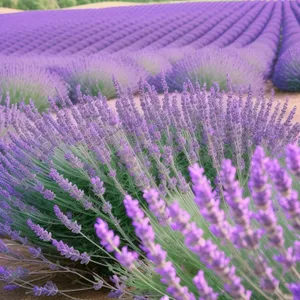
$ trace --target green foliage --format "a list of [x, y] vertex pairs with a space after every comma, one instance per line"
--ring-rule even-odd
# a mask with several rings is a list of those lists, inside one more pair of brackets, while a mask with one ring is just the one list
[[2, 0], [0, 4], [0, 6], [11, 8], [19, 8], [18, 6], [20, 2], [19, 0]]
[[75, 0], [57, 0], [59, 7], [62, 8], [70, 7], [75, 6], [77, 5], [77, 1]]
[[77, 0], [77, 5], [81, 5], [88, 4], [92, 3], [92, 1], [88, 0]]
[[55, 9], [59, 8], [58, 4], [56, 0], [49, 0], [51, 1], [45, 0], [20, 0], [18, 3], [18, 8], [24, 10], [42, 10], [51, 9]]

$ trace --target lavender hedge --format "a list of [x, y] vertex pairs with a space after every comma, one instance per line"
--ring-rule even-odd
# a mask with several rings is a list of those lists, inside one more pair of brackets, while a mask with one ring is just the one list
[[32, 64], [28, 63], [3, 63], [0, 68], [0, 77], [1, 103], [3, 105], [7, 94], [9, 94], [11, 104], [22, 102], [29, 104], [30, 100], [34, 100], [36, 108], [42, 111], [48, 107], [48, 97], [55, 98], [59, 104], [59, 98], [64, 98], [68, 97], [69, 89], [68, 85], [61, 77], [54, 73], [49, 71], [42, 67], [37, 65]]
[[[175, 299], [193, 299], [199, 295], [216, 298], [216, 293], [229, 297], [250, 297], [251, 291], [255, 298], [270, 299], [269, 295], [297, 294], [297, 217], [294, 212], [297, 208], [297, 180], [292, 188], [290, 176], [273, 158], [281, 153], [287, 144], [296, 142], [299, 135], [299, 124], [292, 123], [296, 108], [287, 114], [287, 102], [280, 110], [280, 104], [264, 97], [252, 98], [251, 89], [245, 100], [242, 93], [235, 95], [228, 79], [228, 93], [220, 91], [217, 83], [207, 94], [205, 86], [185, 84], [182, 94], [169, 94], [167, 85], [163, 79], [164, 95], [160, 98], [155, 90], [145, 82], [139, 82], [140, 107], [136, 105], [130, 88], [124, 90], [115, 82], [118, 98], [115, 109], [109, 105], [103, 96], [84, 96], [78, 88], [76, 106], [70, 102], [62, 102], [62, 110], [50, 99], [51, 107], [57, 114], [39, 113], [32, 105], [22, 105], [24, 122], [17, 123], [10, 119], [7, 140], [1, 142], [0, 160], [1, 234], [25, 246], [32, 263], [39, 262], [44, 266], [37, 274], [23, 268], [0, 267], [0, 278], [7, 282], [6, 289], [15, 289], [21, 285], [35, 296], [64, 294], [83, 288], [61, 288], [53, 282], [56, 273], [75, 276], [85, 283], [85, 289], [111, 288], [110, 298], [124, 295], [157, 299], [168, 296]], [[292, 145], [287, 148], [287, 165], [296, 177], [299, 173], [299, 149]], [[0, 251], [18, 262], [25, 259], [2, 241]], [[254, 148], [260, 145], [264, 147], [271, 159], [265, 157], [262, 148]], [[274, 187], [268, 184], [269, 174], [274, 182]], [[45, 282], [36, 277], [45, 273]]]
[[300, 63], [299, 58], [299, 50], [300, 27], [299, 23], [300, 17], [300, 11], [299, 7], [296, 2], [285, 2], [283, 9], [284, 18], [283, 29], [283, 34], [282, 45], [280, 51], [278, 60], [276, 64], [273, 76], [273, 84], [278, 88], [284, 91], [299, 92], [300, 90], [300, 84], [299, 86], [300, 78], [299, 67]]

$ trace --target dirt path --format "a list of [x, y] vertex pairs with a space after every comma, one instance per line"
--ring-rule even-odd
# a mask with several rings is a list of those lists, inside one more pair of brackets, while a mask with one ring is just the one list
[[10, 8], [6, 8], [0, 7], [0, 14], [6, 14], [13, 13], [22, 12], [22, 10], [12, 9]]

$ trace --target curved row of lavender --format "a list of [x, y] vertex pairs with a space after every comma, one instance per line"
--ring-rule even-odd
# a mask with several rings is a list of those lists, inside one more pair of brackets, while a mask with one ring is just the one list
[[284, 15], [283, 32], [282, 45], [279, 53], [279, 57], [277, 62], [275, 68], [273, 76], [273, 82], [275, 86], [284, 91], [300, 92], [300, 3], [295, 1], [289, 1], [284, 3], [283, 13]]
[[[57, 98], [67, 89], [71, 100], [75, 100], [76, 86], [80, 84], [83, 92], [95, 96], [99, 91], [108, 98], [116, 97], [111, 81], [113, 74], [121, 84], [132, 86], [133, 92], [137, 90], [136, 82], [141, 78], [146, 79], [159, 90], [161, 89], [159, 77], [162, 70], [166, 73], [168, 83], [171, 89], [181, 91], [183, 83], [187, 77], [194, 82], [207, 83], [208, 89], [215, 80], [224, 89], [228, 73], [234, 84], [247, 88], [248, 83], [252, 85], [253, 92], [258, 92], [264, 87], [264, 83], [271, 75], [279, 44], [283, 2], [245, 2], [229, 3], [205, 2], [111, 8], [100, 10], [29, 12], [7, 16], [0, 16], [0, 47], [1, 61], [5, 61], [9, 64], [30, 63], [46, 69], [47, 79], [41, 79], [41, 89], [48, 85], [49, 78], [60, 76], [66, 84], [61, 92], [59, 84], [56, 93], [49, 92], [50, 97]], [[23, 85], [31, 85], [31, 76], [22, 76]], [[38, 103], [40, 98], [40, 91], [37, 96], [33, 94], [31, 98]], [[1, 78], [11, 77], [10, 73], [2, 72]], [[7, 88], [2, 88], [2, 102], [5, 97]], [[57, 80], [55, 77], [51, 85], [56, 85]], [[45, 97], [41, 107], [47, 104]], [[19, 97], [14, 102], [24, 100]], [[30, 94], [25, 100], [28, 104]]]
[[[207, 299], [299, 299], [299, 198], [300, 151], [296, 144], [300, 133], [300, 125], [292, 122], [296, 107], [288, 113], [288, 103], [276, 102], [273, 95], [268, 99], [262, 94], [254, 98], [250, 88], [246, 97], [241, 92], [234, 94], [229, 78], [227, 84], [228, 92], [220, 91], [217, 82], [208, 94], [205, 86], [185, 84], [182, 94], [170, 94], [163, 77], [163, 96], [159, 96], [153, 87], [142, 81], [138, 83], [140, 98], [139, 107], [134, 100], [131, 88], [124, 90], [114, 81], [118, 99], [114, 107], [101, 94], [95, 97], [83, 95], [77, 88], [78, 105], [62, 101], [61, 109], [50, 99], [52, 113], [39, 113], [33, 103], [21, 106], [21, 111], [10, 105], [8, 96], [5, 108], [0, 110], [4, 137], [0, 143], [0, 233], [11, 241], [0, 240], [0, 257], [12, 260], [15, 266], [0, 267], [0, 279], [6, 283], [5, 289], [14, 290], [22, 287], [35, 296], [50, 296], [77, 297], [73, 292], [111, 288], [110, 298], [160, 299], [193, 300], [200, 297]], [[65, 276], [65, 282], [75, 279], [76, 285], [65, 287], [57, 284], [55, 275]], [[21, 243], [25, 249], [21, 253], [16, 250]], [[289, 144], [286, 150], [286, 165], [283, 160], [284, 148]]]

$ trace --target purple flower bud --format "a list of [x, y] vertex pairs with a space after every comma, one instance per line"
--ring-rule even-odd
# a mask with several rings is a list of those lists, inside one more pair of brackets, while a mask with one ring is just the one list
[[34, 224], [29, 218], [27, 221], [27, 223], [31, 230], [35, 232], [35, 233], [41, 240], [46, 241], [51, 241], [52, 239], [52, 234], [45, 230], [39, 225]]
[[213, 292], [213, 290], [207, 283], [204, 277], [204, 273], [203, 271], [199, 271], [197, 275], [194, 277], [193, 281], [199, 292], [199, 293], [203, 299], [204, 300], [217, 300], [218, 294]]
[[74, 249], [74, 247], [71, 247], [66, 244], [62, 241], [53, 240], [52, 242], [53, 246], [55, 246], [62, 256], [69, 258], [74, 261], [80, 261], [81, 264], [85, 264], [86, 265], [88, 264], [90, 260], [90, 256], [88, 256], [86, 252], [82, 253], [82, 254], [77, 250]]
[[91, 178], [91, 182], [93, 186], [94, 193], [100, 196], [104, 194], [105, 192], [105, 188], [103, 187], [103, 183], [100, 179], [99, 177], [93, 177], [95, 178]]
[[138, 254], [135, 252], [129, 251], [127, 246], [124, 246], [121, 250], [121, 252], [117, 252], [116, 255], [116, 257], [122, 265], [126, 268], [130, 270], [133, 269], [134, 265], [134, 263], [138, 258]]
[[78, 187], [70, 182], [57, 172], [55, 169], [51, 168], [49, 175], [64, 191], [68, 192], [70, 196], [79, 201], [80, 200], [82, 200], [84, 193], [82, 190], [78, 189]]
[[99, 290], [103, 287], [104, 282], [102, 280], [98, 279], [97, 284], [96, 282], [93, 286], [94, 290], [98, 291]]
[[38, 286], [34, 286], [33, 291], [34, 295], [37, 296], [54, 296], [58, 293], [58, 289], [56, 285], [51, 281], [49, 281], [42, 287]]
[[169, 212], [164, 200], [160, 199], [159, 200], [159, 195], [158, 191], [154, 189], [149, 189], [151, 190], [144, 190], [143, 198], [147, 201], [149, 208], [157, 218], [161, 225], [166, 225], [168, 221], [169, 217]]
[[13, 291], [19, 288], [19, 286], [14, 284], [7, 284], [9, 285], [5, 285], [3, 288], [4, 290], [9, 291]]
[[300, 179], [300, 148], [295, 145], [294, 145], [291, 144], [287, 146], [286, 151], [286, 159], [288, 168], [290, 169], [292, 173]]
[[65, 157], [66, 160], [70, 163], [72, 167], [82, 169], [84, 166], [83, 162], [71, 152], [67, 152], [64, 157]]
[[265, 272], [261, 280], [260, 284], [262, 289], [265, 291], [272, 293], [279, 287], [279, 281], [274, 277], [272, 273], [272, 269], [268, 267], [265, 271]]
[[43, 257], [42, 253], [41, 248], [39, 248], [29, 247], [28, 250], [32, 257], [35, 258], [39, 258]]
[[56, 216], [66, 227], [67, 228], [74, 233], [78, 234], [81, 230], [81, 225], [77, 224], [77, 221], [74, 222], [69, 219], [65, 214], [63, 214], [59, 207], [56, 204], [54, 207], [54, 211]]
[[288, 287], [291, 292], [292, 293], [294, 298], [292, 299], [296, 300], [300, 300], [300, 282], [296, 282], [298, 283], [292, 283], [288, 284]]
[[45, 199], [50, 200], [54, 200], [55, 196], [55, 193], [50, 190], [46, 189], [48, 190], [44, 190], [43, 193]]
[[113, 231], [109, 229], [108, 225], [106, 222], [99, 218], [98, 217], [94, 226], [97, 235], [100, 240], [101, 245], [105, 247], [105, 249], [109, 252], [113, 252], [117, 248], [118, 248], [120, 244], [120, 240], [119, 236], [115, 235]]

